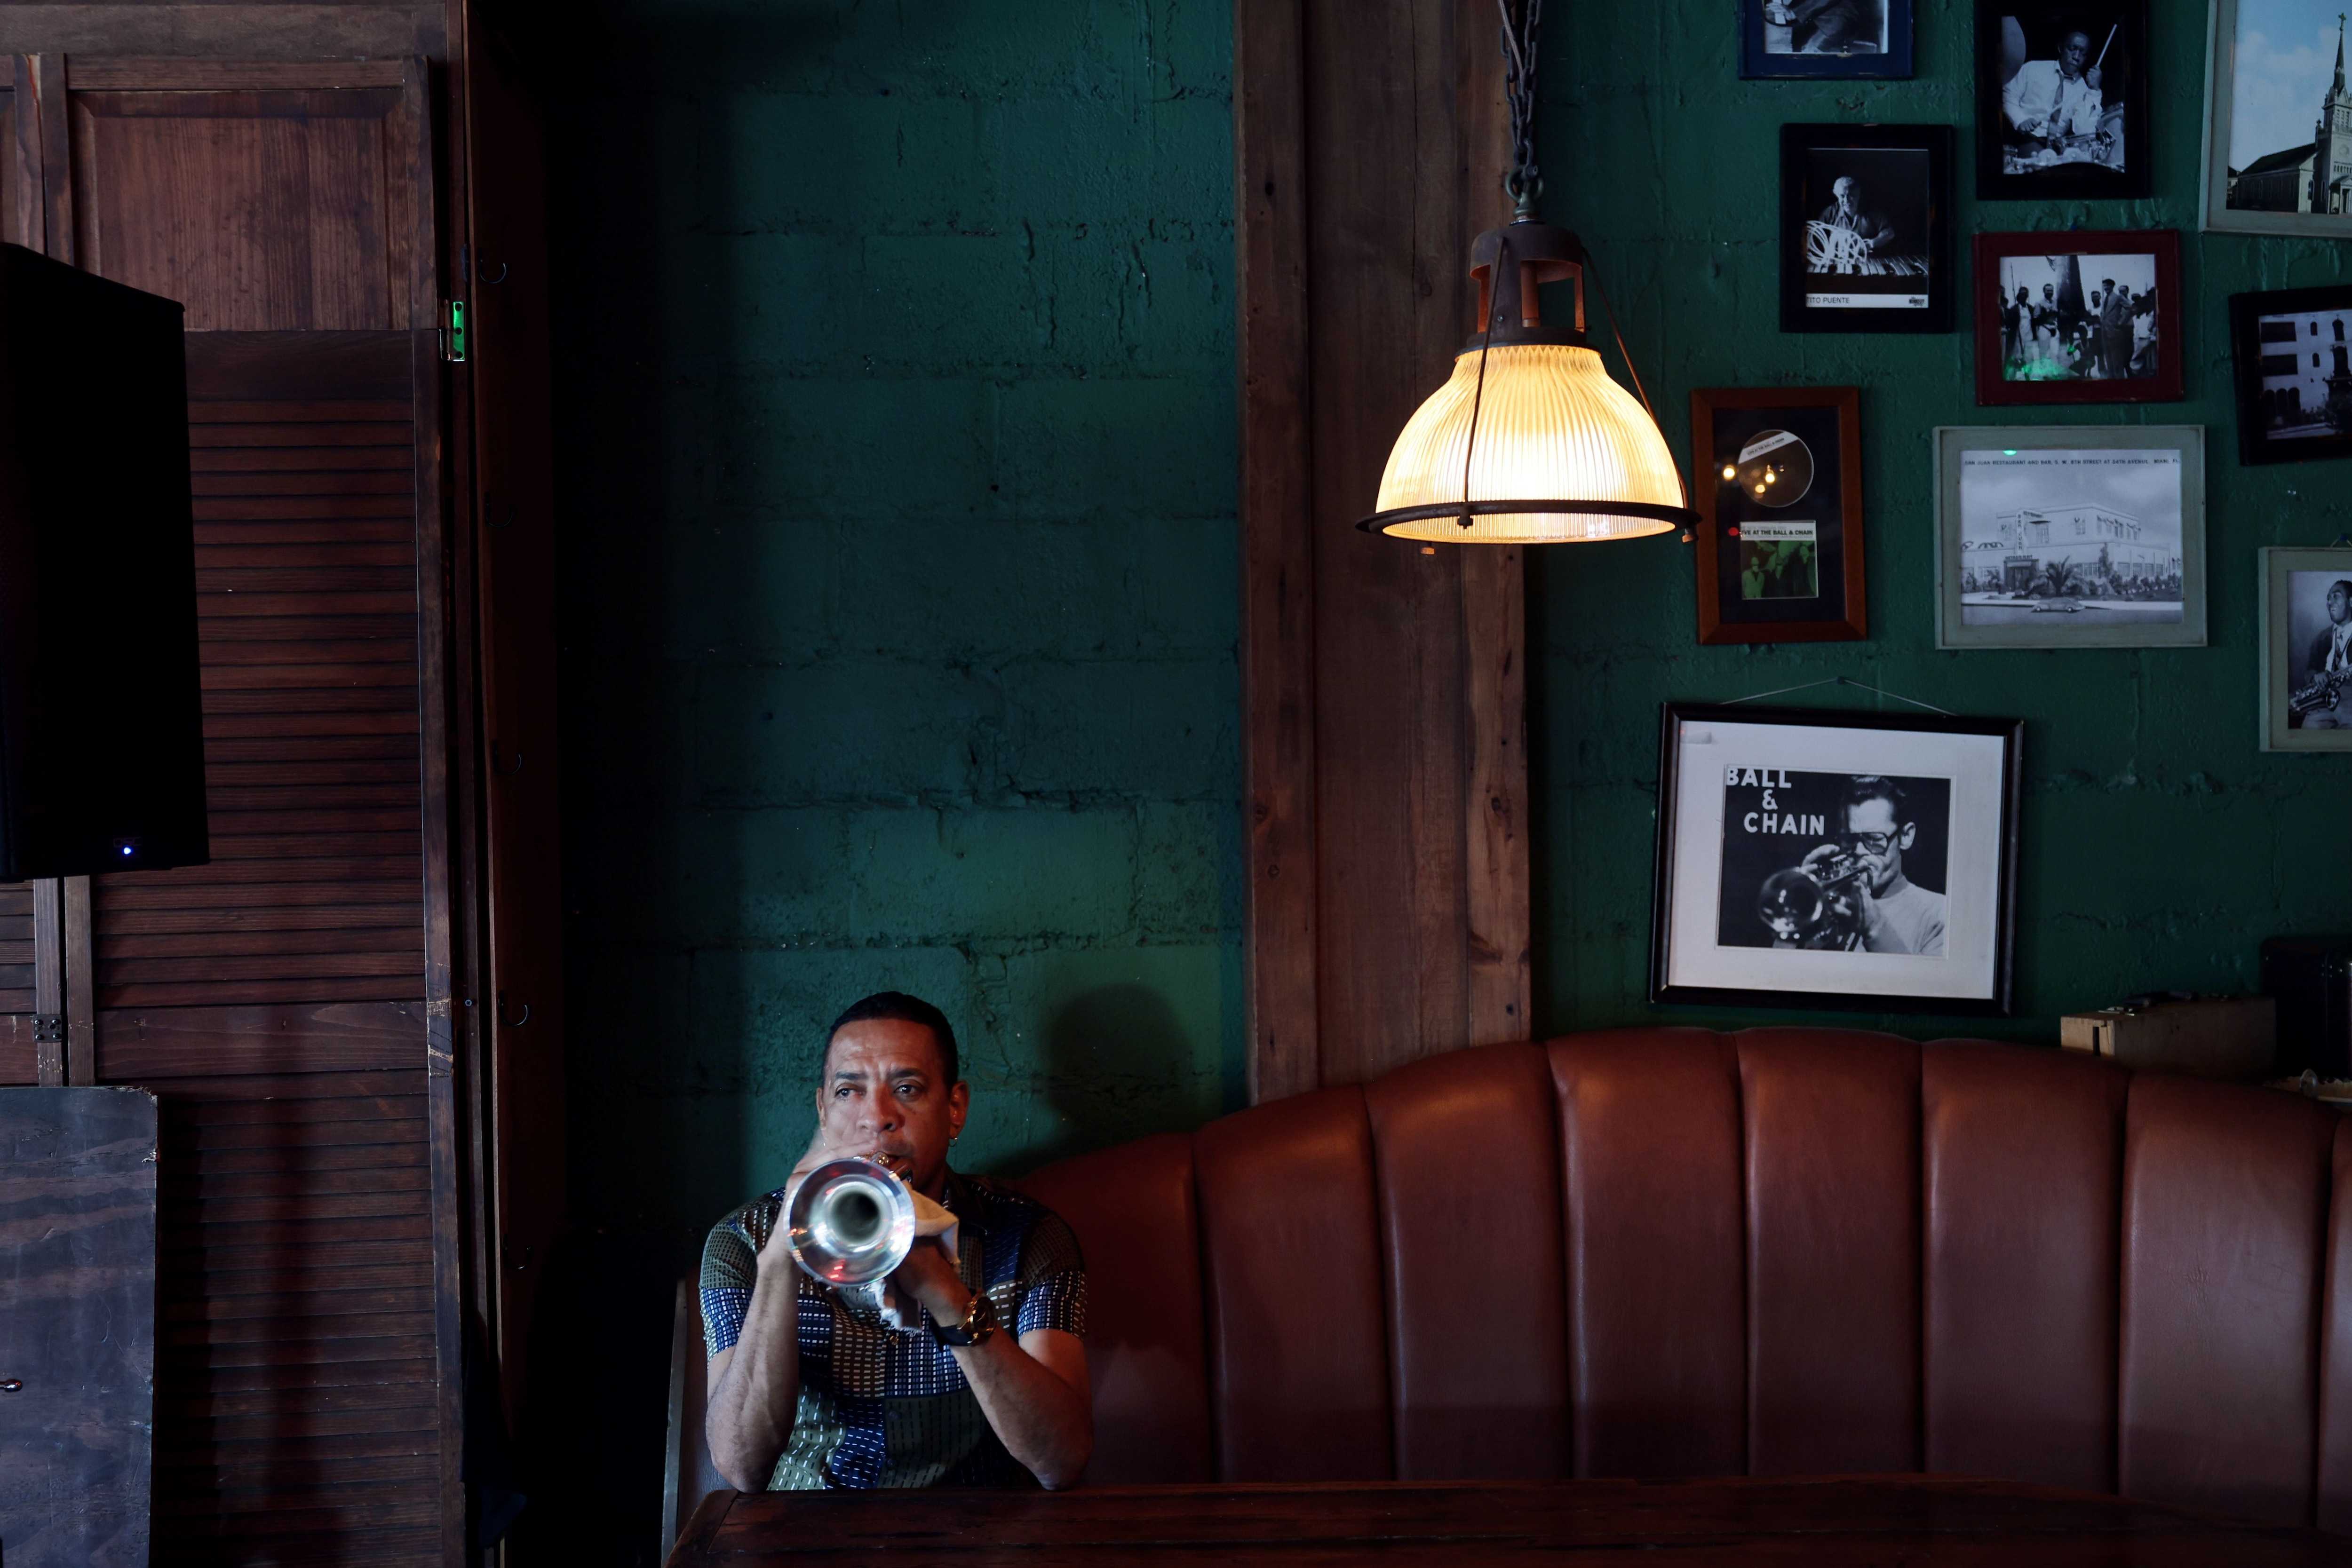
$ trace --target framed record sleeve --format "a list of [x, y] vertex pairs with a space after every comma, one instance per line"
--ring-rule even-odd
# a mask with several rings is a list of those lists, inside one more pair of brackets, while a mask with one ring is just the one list
[[1857, 388], [1696, 389], [1692, 393], [1693, 497], [1701, 520], [1696, 531], [1697, 633], [1701, 644], [1858, 640], [1867, 638]]

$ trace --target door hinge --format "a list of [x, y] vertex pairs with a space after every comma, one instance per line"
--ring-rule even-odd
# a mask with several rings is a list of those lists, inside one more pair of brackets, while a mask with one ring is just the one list
[[468, 358], [467, 310], [466, 302], [461, 299], [445, 302], [443, 321], [441, 326], [442, 344], [445, 361], [451, 363], [466, 363]]

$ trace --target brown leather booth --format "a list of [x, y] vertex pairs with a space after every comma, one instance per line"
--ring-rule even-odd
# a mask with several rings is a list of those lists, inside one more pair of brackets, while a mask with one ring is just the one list
[[2352, 1148], [2334, 1111], [2280, 1093], [2134, 1073], [2071, 1052], [1832, 1030], [1633, 1029], [1429, 1058], [1365, 1086], [1313, 1092], [1047, 1166], [1022, 1183], [1075, 1226], [1089, 1263], [1097, 1482], [1939, 1471], [2036, 1481], [2339, 1530], [2352, 1529]]

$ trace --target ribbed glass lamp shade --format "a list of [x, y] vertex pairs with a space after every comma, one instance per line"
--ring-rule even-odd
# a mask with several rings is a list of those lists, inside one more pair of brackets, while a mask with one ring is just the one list
[[[1558, 343], [1519, 343], [1487, 347], [1483, 394], [1479, 388], [1481, 350], [1474, 348], [1458, 356], [1452, 375], [1412, 416], [1392, 448], [1379, 492], [1378, 513], [1365, 525], [1394, 537], [1440, 542], [1549, 543], [1630, 538], [1680, 528], [1686, 503], [1675, 462], [1657, 426], [1640, 403], [1609, 377], [1595, 350]], [[1472, 503], [1528, 499], [1532, 509], [1474, 514], [1465, 528], [1459, 508], [1465, 496], [1465, 452], [1475, 404], [1477, 426], [1466, 490]], [[1386, 513], [1428, 507], [1455, 507], [1447, 515], [1391, 518]]]

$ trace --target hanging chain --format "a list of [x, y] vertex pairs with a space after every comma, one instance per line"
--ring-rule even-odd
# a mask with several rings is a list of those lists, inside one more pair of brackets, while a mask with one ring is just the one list
[[1543, 188], [1534, 144], [1538, 45], [1543, 0], [1496, 0], [1501, 17], [1506, 94], [1512, 143], [1511, 166], [1503, 182], [1519, 219], [1532, 219]]

